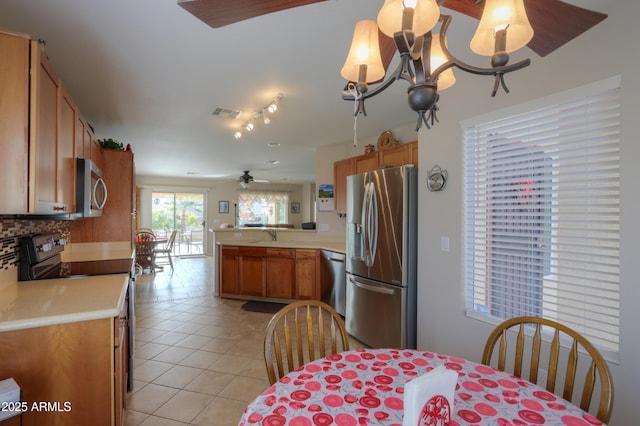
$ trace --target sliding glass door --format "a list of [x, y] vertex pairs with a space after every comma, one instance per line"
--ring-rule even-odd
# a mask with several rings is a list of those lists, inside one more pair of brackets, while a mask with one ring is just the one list
[[158, 237], [169, 236], [173, 230], [177, 231], [173, 252], [175, 255], [186, 256], [204, 256], [205, 250], [205, 219], [206, 215], [205, 206], [205, 193], [156, 192], [152, 192], [152, 228]]

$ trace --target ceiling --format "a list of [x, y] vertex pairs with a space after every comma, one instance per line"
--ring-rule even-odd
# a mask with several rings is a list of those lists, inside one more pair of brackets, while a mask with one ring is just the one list
[[[137, 174], [151, 176], [210, 178], [222, 181], [238, 178], [243, 170], [250, 170], [254, 178], [283, 183], [315, 182], [315, 150], [318, 146], [353, 140], [353, 103], [341, 100], [341, 90], [345, 84], [340, 72], [350, 44], [354, 24], [361, 19], [375, 19], [383, 0], [330, 0], [262, 16], [217, 29], [211, 28], [179, 6], [176, 0], [1, 0], [0, 5], [0, 27], [29, 34], [35, 39], [45, 39], [47, 55], [85, 117], [95, 129], [97, 138], [113, 138], [131, 146], [135, 154]], [[368, 117], [358, 117], [358, 139], [374, 138], [386, 130], [415, 123], [416, 117], [407, 105], [405, 83], [397, 82], [397, 87], [386, 91], [367, 103]], [[284, 96], [269, 125], [258, 123], [252, 133], [237, 141], [233, 135], [254, 112], [265, 106], [279, 93]], [[477, 21], [447, 10], [454, 18], [449, 34], [449, 47], [456, 54], [456, 47], [467, 45]], [[606, 13], [603, 4], [614, 1], [572, 0], [573, 4]], [[215, 117], [211, 114], [218, 107], [241, 110], [242, 114], [236, 119]], [[486, 67], [487, 59], [461, 54], [461, 58]], [[527, 51], [533, 60], [544, 60]]]

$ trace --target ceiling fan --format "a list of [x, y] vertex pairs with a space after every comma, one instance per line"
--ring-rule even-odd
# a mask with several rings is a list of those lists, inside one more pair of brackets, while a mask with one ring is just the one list
[[[534, 30], [534, 38], [527, 44], [536, 54], [543, 57], [570, 41], [606, 18], [606, 14], [586, 9], [557, 0], [525, 0], [524, 3], [530, 23]], [[177, 4], [213, 28], [218, 28], [248, 19], [290, 8], [316, 3], [324, 0], [179, 0]], [[444, 7], [478, 19], [481, 17], [483, 0], [437, 0]], [[393, 39], [380, 33], [380, 47], [384, 65], [386, 70], [396, 50]]]
[[269, 183], [271, 182], [267, 180], [255, 179], [253, 177], [248, 170], [244, 170], [242, 175], [238, 178], [238, 182], [240, 182], [241, 187], [246, 189], [250, 183]]

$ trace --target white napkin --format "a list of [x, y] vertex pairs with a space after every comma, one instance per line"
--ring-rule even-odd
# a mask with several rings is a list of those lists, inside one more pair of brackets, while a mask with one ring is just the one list
[[456, 371], [448, 369], [442, 365], [430, 371], [409, 381], [404, 388], [404, 409], [403, 426], [444, 426], [449, 424], [454, 411], [454, 401], [455, 389], [458, 376]]

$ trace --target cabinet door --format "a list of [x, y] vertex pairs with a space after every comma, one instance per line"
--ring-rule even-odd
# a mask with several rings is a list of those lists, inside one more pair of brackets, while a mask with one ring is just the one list
[[30, 139], [29, 144], [30, 148], [29, 179], [30, 183], [29, 200], [29, 211], [43, 213], [62, 213], [65, 209], [57, 199], [58, 171], [57, 155], [58, 93], [60, 82], [53, 69], [37, 42], [31, 41], [31, 84]]
[[319, 275], [320, 271], [319, 262], [319, 251], [317, 250], [297, 249], [296, 254], [296, 299], [311, 299], [320, 300], [319, 282], [320, 284]]
[[356, 157], [354, 157], [354, 168], [356, 174], [370, 171], [374, 170], [378, 168], [378, 152], [371, 153]]
[[337, 212], [346, 212], [346, 196], [347, 176], [348, 176], [354, 173], [353, 158], [343, 160], [334, 162], [334, 210]]
[[60, 120], [59, 122], [57, 166], [58, 189], [57, 199], [62, 203], [68, 206], [68, 212], [76, 212], [75, 201], [75, 189], [76, 167], [75, 153], [76, 143], [75, 139], [76, 135], [75, 129], [76, 123], [77, 109], [70, 96], [64, 87], [61, 87], [59, 91], [59, 114]]
[[418, 146], [416, 141], [411, 143], [403, 144], [390, 148], [379, 151], [379, 163], [380, 167], [395, 167], [410, 164], [414, 164], [413, 154], [414, 150], [414, 146]]
[[266, 297], [291, 299], [294, 298], [295, 266], [294, 249], [270, 249], [267, 249], [267, 270]]
[[266, 296], [266, 249], [257, 247], [240, 247], [239, 270], [239, 286], [240, 294], [250, 296]]
[[224, 294], [239, 294], [239, 247], [235, 246], [223, 246], [221, 250], [220, 265], [220, 274], [219, 278], [220, 282], [220, 291]]
[[28, 141], [29, 111], [29, 39], [25, 36], [0, 32], [0, 52], [2, 75], [0, 82], [0, 115], [2, 119], [0, 123], [0, 149], [2, 153], [2, 167], [0, 167], [0, 179], [3, 183], [0, 187], [0, 214], [28, 213], [28, 156], [29, 152]]

